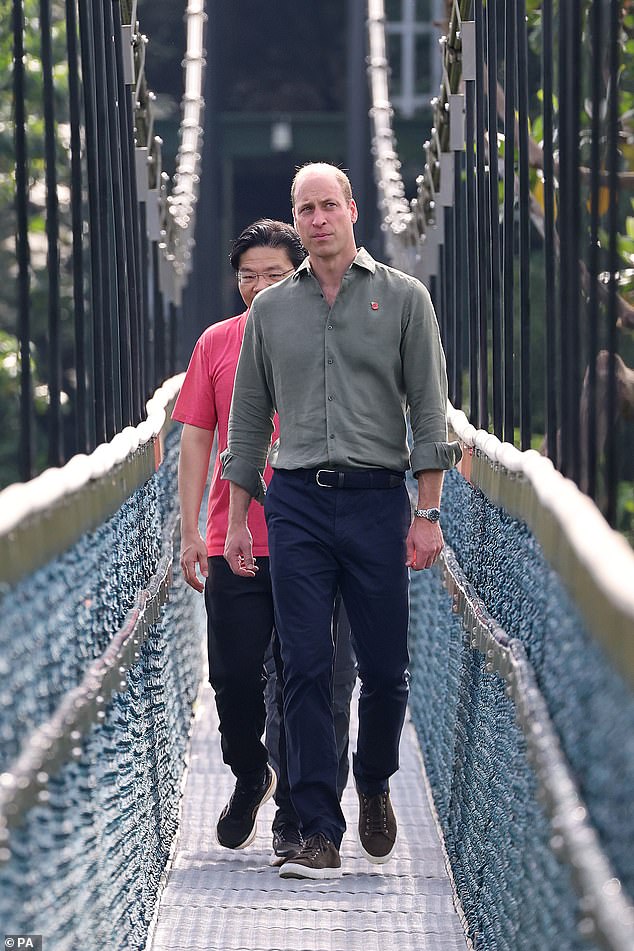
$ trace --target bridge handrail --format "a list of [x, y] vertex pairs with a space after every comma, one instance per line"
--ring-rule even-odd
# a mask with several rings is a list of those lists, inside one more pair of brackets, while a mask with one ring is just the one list
[[449, 404], [448, 421], [463, 446], [463, 458], [458, 468], [469, 482], [481, 489], [490, 500], [527, 524], [538, 539], [547, 558], [566, 585], [594, 636], [609, 651], [616, 666], [634, 683], [634, 553], [624, 538], [609, 526], [593, 502], [572, 482], [555, 469], [550, 459], [533, 450], [521, 451], [486, 431], [476, 429], [461, 410], [457, 410]]
[[0, 492], [0, 585], [12, 585], [71, 546], [81, 535], [92, 530], [112, 515], [132, 492], [149, 479], [160, 465], [164, 441], [171, 424], [169, 416], [184, 377], [182, 373], [167, 380], [146, 404], [147, 418], [135, 427], [127, 427], [108, 442], [100, 444], [90, 455], [77, 454], [62, 467], [53, 467], [26, 483], [14, 483]]
[[[68, 692], [52, 716], [45, 722], [34, 729], [23, 744], [19, 755], [0, 777], [0, 844], [8, 842], [11, 827], [17, 825], [28, 810], [39, 801], [45, 801], [48, 782], [70, 758], [81, 755], [81, 742], [86, 733], [104, 717], [104, 711], [114, 692], [127, 690], [126, 673], [137, 663], [150, 626], [159, 619], [162, 607], [167, 600], [171, 582], [173, 538], [179, 520], [175, 515], [166, 526], [163, 538], [164, 553], [154, 575], [149, 579], [147, 588], [138, 592], [135, 603], [118, 632], [113, 636], [103, 654], [87, 667], [80, 684]], [[0, 862], [9, 855], [0, 848]]]
[[544, 792], [544, 804], [554, 830], [553, 848], [574, 870], [576, 884], [586, 916], [578, 925], [585, 936], [598, 937], [605, 948], [628, 951], [634, 931], [634, 906], [625, 893], [602, 847], [596, 831], [588, 820], [588, 811], [579, 794], [576, 783], [564, 755], [546, 703], [538, 687], [534, 670], [521, 641], [510, 637], [490, 615], [485, 605], [463, 572], [451, 548], [447, 545], [440, 557], [444, 584], [453, 601], [453, 612], [460, 616], [472, 649], [486, 656], [488, 672], [496, 672], [507, 682], [507, 690], [515, 703], [517, 718], [540, 784]]

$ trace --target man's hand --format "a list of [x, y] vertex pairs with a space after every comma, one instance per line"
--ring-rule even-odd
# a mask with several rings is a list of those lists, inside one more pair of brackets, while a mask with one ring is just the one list
[[230, 482], [230, 499], [228, 525], [227, 533], [225, 539], [224, 557], [234, 574], [244, 577], [254, 577], [258, 569], [253, 556], [252, 545], [252, 536], [247, 525], [247, 518], [251, 497], [245, 489], [236, 483]]
[[206, 545], [199, 532], [186, 536], [181, 536], [180, 566], [187, 584], [199, 592], [204, 591], [204, 582], [200, 580], [197, 570], [198, 565], [204, 579], [208, 578], [208, 566]]
[[420, 570], [432, 567], [442, 550], [444, 543], [442, 531], [438, 522], [433, 523], [423, 518], [414, 517], [407, 536], [406, 545], [406, 566], [416, 570]]
[[258, 569], [252, 551], [252, 536], [246, 524], [235, 527], [229, 527], [225, 540], [224, 557], [234, 574], [244, 577], [254, 577]]

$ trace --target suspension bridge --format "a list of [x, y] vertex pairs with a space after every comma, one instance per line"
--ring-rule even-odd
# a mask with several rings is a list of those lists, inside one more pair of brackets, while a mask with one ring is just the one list
[[378, 871], [365, 863], [354, 840], [354, 790], [345, 790], [344, 877], [331, 883], [282, 883], [271, 865], [268, 805], [252, 847], [240, 853], [220, 849], [212, 832], [232, 779], [222, 764], [202, 648], [205, 624], [202, 602], [179, 573], [177, 475], [180, 427], [169, 418], [184, 375], [183, 335], [192, 337], [197, 217], [214, 127], [204, 121], [205, 77], [214, 67], [204, 43], [216, 12], [201, 0], [187, 0], [179, 146], [169, 162], [154, 128], [156, 104], [145, 70], [153, 51], [133, 0], [14, 1], [1, 9], [12, 92], [10, 172], [0, 171], [0, 185], [12, 195], [3, 258], [1, 369], [14, 388], [5, 413], [16, 477], [0, 493], [0, 915], [7, 947], [123, 949], [203, 948], [221, 951], [346, 951], [395, 948], [437, 951], [631, 951], [634, 947], [634, 576], [632, 501], [633, 310], [631, 67], [634, 21], [630, 5], [616, 0], [520, 1], [453, 0], [443, 6], [432, 123], [421, 151], [415, 193], [407, 197], [394, 122], [384, 0], [349, 1], [350, 69], [367, 77], [371, 138], [361, 146], [372, 159], [386, 261], [422, 279], [432, 294], [448, 359], [450, 429], [463, 448], [462, 462], [445, 479], [442, 506], [446, 548], [436, 568], [411, 577], [411, 699], [394, 799], [402, 830], [394, 862]]

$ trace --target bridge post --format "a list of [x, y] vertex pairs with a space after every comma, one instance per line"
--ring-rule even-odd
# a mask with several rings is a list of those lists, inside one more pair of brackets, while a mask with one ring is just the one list
[[358, 245], [362, 245], [371, 250], [374, 231], [376, 201], [372, 193], [372, 183], [369, 164], [370, 133], [368, 112], [369, 108], [369, 99], [366, 69], [366, 0], [347, 0], [347, 68], [346, 91], [346, 155], [348, 170], [356, 202], [359, 208], [359, 219], [355, 227]]

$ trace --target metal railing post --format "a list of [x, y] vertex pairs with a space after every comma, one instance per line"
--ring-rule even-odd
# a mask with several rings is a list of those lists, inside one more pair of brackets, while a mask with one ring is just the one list
[[[520, 449], [529, 449], [531, 445], [532, 419], [531, 386], [532, 382], [531, 365], [530, 277], [531, 227], [531, 202], [529, 176], [528, 91], [528, 60], [525, 0], [517, 0], [516, 10], [518, 118], [519, 220], [519, 275], [520, 379], [519, 384], [520, 402]], [[513, 181], [512, 177], [504, 186], [511, 189]]]
[[32, 477], [34, 468], [33, 455], [33, 401], [30, 344], [31, 326], [30, 283], [30, 254], [28, 236], [28, 160], [26, 138], [24, 20], [22, 0], [13, 0], [13, 48], [14, 70], [13, 74], [15, 163], [16, 248], [18, 299], [18, 333], [20, 353], [20, 419], [19, 472], [21, 480], [26, 481]]
[[92, 337], [89, 319], [85, 306], [83, 233], [83, 183], [81, 149], [81, 97], [77, 27], [77, 10], [75, 0], [66, 0], [66, 29], [69, 76], [70, 147], [71, 156], [70, 169], [73, 291], [73, 313], [75, 352], [76, 391], [75, 426], [76, 450], [85, 453], [95, 448], [94, 435], [89, 419], [88, 404], [90, 382], [92, 375], [87, 372], [87, 361], [88, 343]]
[[48, 283], [48, 447], [48, 465], [53, 466], [60, 465], [63, 460], [63, 444], [61, 410], [62, 369], [61, 364], [61, 315], [59, 269], [59, 220], [58, 181], [56, 159], [56, 128], [54, 99], [50, 0], [40, 0], [40, 32], [43, 90], [44, 136], [46, 199], [47, 273]]

